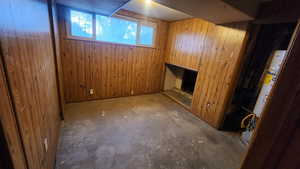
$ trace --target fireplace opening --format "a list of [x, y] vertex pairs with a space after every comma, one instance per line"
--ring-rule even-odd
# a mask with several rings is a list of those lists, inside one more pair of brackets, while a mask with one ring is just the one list
[[180, 104], [190, 109], [192, 97], [195, 87], [198, 72], [177, 66], [168, 64], [166, 65], [165, 80], [164, 87], [164, 91], [163, 93]]
[[182, 91], [192, 94], [193, 94], [194, 90], [197, 77], [197, 72], [190, 70], [185, 69], [183, 74], [182, 81], [182, 85], [181, 87]]

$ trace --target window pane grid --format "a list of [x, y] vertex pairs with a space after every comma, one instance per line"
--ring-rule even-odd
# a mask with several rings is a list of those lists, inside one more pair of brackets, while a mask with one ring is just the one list
[[87, 38], [93, 40], [106, 42], [123, 44], [136, 45], [148, 46], [150, 47], [154, 46], [155, 27], [153, 26], [146, 25], [140, 22], [133, 19], [129, 19], [121, 17], [110, 17], [99, 15], [82, 12], [73, 10], [70, 10], [70, 19], [71, 23], [70, 34], [71, 36]]

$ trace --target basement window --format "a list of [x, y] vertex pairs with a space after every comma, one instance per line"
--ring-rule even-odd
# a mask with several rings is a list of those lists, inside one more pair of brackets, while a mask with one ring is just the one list
[[96, 40], [115, 43], [130, 44], [134, 45], [136, 44], [137, 34], [137, 26], [138, 26], [137, 22], [129, 20], [113, 17], [109, 17], [98, 15], [96, 15]]
[[141, 24], [140, 29], [139, 44], [148, 46], [152, 46], [154, 41], [154, 39], [152, 38], [154, 38], [153, 34], [154, 36], [154, 30], [155, 32], [154, 26], [148, 25], [142, 25]]
[[154, 47], [155, 42], [156, 24], [151, 22], [143, 22], [133, 18], [122, 16], [117, 16], [109, 17], [101, 15], [84, 12], [74, 10], [70, 9], [70, 28], [67, 30], [69, 38], [73, 39], [88, 40], [99, 41], [111, 43], [123, 44], [150, 47]]
[[71, 32], [72, 36], [82, 37], [87, 38], [92, 38], [93, 34], [92, 24], [93, 20], [93, 18], [92, 14], [80, 12], [78, 11], [71, 10], [70, 12], [71, 22]]

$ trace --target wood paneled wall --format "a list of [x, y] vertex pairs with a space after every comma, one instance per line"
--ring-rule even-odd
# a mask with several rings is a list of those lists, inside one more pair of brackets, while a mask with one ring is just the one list
[[[65, 98], [67, 102], [80, 101], [134, 95], [157, 92], [161, 90], [162, 86], [161, 82], [163, 77], [164, 55], [167, 32], [167, 22], [149, 18], [126, 11], [119, 12], [119, 14], [142, 20], [148, 20], [157, 23], [157, 30], [155, 48], [142, 47], [91, 41], [68, 39], [66, 35], [66, 7], [60, 6], [59, 9], [59, 23], [61, 42], [60, 40], [64, 84]], [[94, 89], [96, 94], [92, 95], [89, 94], [89, 89]]]
[[[2, 57], [8, 84], [10, 90], [12, 103], [20, 131], [21, 139], [23, 143], [27, 162], [29, 169], [50, 169], [54, 168], [55, 155], [60, 121], [59, 112], [60, 112], [55, 67], [54, 52], [51, 39], [48, 9], [48, 5], [46, 0], [0, 0], [1, 9], [0, 26], [0, 38]], [[45, 147], [46, 139], [48, 143], [48, 151]]]
[[[13, 165], [15, 169], [27, 169], [22, 143], [20, 137], [16, 119], [15, 115], [11, 101], [11, 99], [8, 88], [6, 78], [4, 71], [2, 60], [2, 58], [0, 58], [0, 91], [1, 95], [0, 104], [0, 124], [3, 128], [3, 130], [8, 147], [10, 155]], [[5, 159], [1, 159], [3, 160], [7, 159], [7, 156]], [[0, 57], [1, 55], [1, 51], [0, 53]], [[3, 148], [4, 149], [2, 146], [1, 149]]]
[[198, 70], [201, 56], [204, 51], [203, 51], [212, 41], [206, 41], [206, 37], [207, 31], [213, 27], [213, 23], [205, 22], [199, 19], [187, 19], [181, 21], [173, 22], [169, 23], [168, 38], [166, 50], [166, 63], [168, 63], [179, 66], [185, 68], [194, 70]]
[[225, 110], [233, 92], [242, 61], [242, 50], [246, 42], [246, 30], [247, 24], [239, 24], [223, 26], [218, 26], [200, 19], [186, 19], [188, 20], [179, 21], [170, 23], [169, 28], [168, 44], [166, 50], [166, 62], [172, 64], [194, 70], [198, 70], [198, 75], [193, 98], [191, 110], [198, 116], [213, 126], [219, 128], [222, 124], [224, 116]]

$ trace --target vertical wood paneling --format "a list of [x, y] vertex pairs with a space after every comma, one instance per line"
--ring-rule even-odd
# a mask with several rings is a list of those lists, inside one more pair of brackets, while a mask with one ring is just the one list
[[211, 25], [207, 35], [206, 42], [211, 40], [211, 43], [206, 43], [207, 46], [202, 55], [199, 67], [199, 73], [197, 79], [196, 85], [195, 92], [193, 96], [192, 109], [193, 112], [213, 126], [218, 128], [222, 125], [224, 117], [226, 107], [228, 103], [236, 81], [239, 66], [241, 63], [241, 52], [246, 33], [245, 31], [237, 29]]
[[[120, 14], [142, 20], [148, 20], [157, 23], [157, 36], [154, 48], [142, 47], [116, 44], [110, 43], [90, 41], [66, 39], [66, 25], [65, 21], [67, 8], [60, 6], [59, 9], [59, 21], [61, 52], [62, 60], [65, 97], [67, 102], [78, 101], [126, 96], [157, 92], [161, 91], [161, 83], [163, 75], [164, 61], [164, 54], [167, 35], [167, 22], [149, 18], [127, 11], [122, 11], [117, 14]], [[95, 95], [89, 95], [89, 89], [95, 89]]]
[[[3, 55], [3, 59], [8, 80], [8, 84], [11, 89], [11, 97], [13, 101], [15, 112], [20, 129], [21, 136], [25, 151], [26, 157], [28, 164], [28, 168], [33, 169], [49, 169], [54, 167], [54, 163], [55, 153], [58, 135], [60, 117], [59, 116], [60, 111], [59, 106], [57, 85], [55, 69], [54, 52], [50, 33], [50, 29], [48, 9], [48, 5], [46, 0], [2, 0], [0, 3], [1, 8], [0, 27], [0, 36], [1, 48]], [[48, 141], [48, 151], [45, 150], [44, 141], [46, 138]]]
[[168, 63], [177, 65], [186, 68], [194, 70], [198, 70], [199, 65], [200, 61], [200, 57], [206, 44], [211, 42], [205, 40], [209, 26], [214, 25], [198, 19], [188, 19], [184, 20], [170, 23], [169, 25], [168, 40], [166, 50], [166, 62]]
[[194, 70], [198, 70], [198, 74], [192, 103], [192, 112], [213, 126], [219, 128], [223, 121], [225, 109], [235, 86], [235, 82], [237, 77], [242, 60], [242, 56], [241, 54], [246, 36], [246, 24], [239, 24], [223, 26], [217, 26], [214, 24], [198, 19], [186, 19], [188, 20], [179, 21], [170, 23], [168, 41], [166, 51], [166, 62], [172, 64], [182, 67]]
[[[2, 58], [0, 58], [0, 91], [1, 95], [0, 104], [0, 123], [2, 124], [8, 147], [11, 157], [14, 168], [19, 169], [25, 169], [27, 168], [22, 143], [17, 125], [17, 123], [13, 109], [9, 92], [3, 67]], [[0, 52], [0, 57], [2, 57], [1, 54]]]

